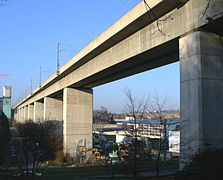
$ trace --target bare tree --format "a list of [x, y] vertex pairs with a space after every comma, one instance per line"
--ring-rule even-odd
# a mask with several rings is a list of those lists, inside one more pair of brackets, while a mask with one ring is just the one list
[[149, 112], [152, 116], [152, 120], [153, 119], [157, 121], [157, 125], [159, 125], [156, 130], [160, 133], [157, 134], [159, 135], [158, 142], [156, 162], [156, 175], [159, 176], [160, 170], [160, 166], [161, 154], [163, 155], [165, 162], [167, 157], [168, 142], [169, 132], [168, 134], [168, 129], [173, 123], [173, 117], [172, 119], [170, 115], [169, 117], [169, 112], [168, 108], [167, 97], [160, 97], [157, 92], [155, 92], [155, 96], [153, 97], [152, 102], [149, 107]]
[[145, 113], [148, 108], [149, 98], [141, 97], [143, 98], [135, 97], [133, 94], [130, 89], [126, 88], [125, 93], [127, 100], [124, 110], [127, 116], [128, 116], [132, 117], [133, 125], [131, 128], [127, 128], [127, 131], [125, 131], [127, 137], [131, 137], [131, 143], [128, 145], [129, 157], [130, 162], [133, 162], [133, 177], [136, 178], [137, 176], [137, 162], [140, 157], [141, 152], [139, 151], [143, 150], [139, 148], [141, 143], [140, 139], [138, 138], [140, 137], [139, 132], [138, 125], [140, 122], [140, 120], [145, 119], [144, 114], [145, 116]]
[[111, 123], [111, 120], [113, 117], [112, 113], [108, 112], [108, 109], [106, 107], [100, 106], [102, 107], [98, 110], [94, 110], [93, 113], [93, 122], [97, 124], [106, 124]]
[[18, 134], [19, 135], [15, 138], [17, 139], [15, 145], [18, 150], [17, 153], [17, 157], [19, 165], [20, 170], [22, 171], [25, 169], [28, 174], [28, 168], [32, 168], [32, 169], [33, 174], [41, 161], [51, 160], [55, 158], [56, 152], [62, 150], [62, 140], [60, 136], [57, 131], [58, 129], [58, 124], [55, 122], [47, 121], [43, 122], [35, 123], [31, 121], [26, 121], [25, 123], [21, 124], [17, 124]]
[[5, 114], [3, 112], [0, 116], [0, 165], [4, 165], [8, 164], [5, 162], [7, 161], [6, 158], [8, 151], [8, 146], [10, 145], [8, 145], [11, 138], [11, 134], [10, 129], [9, 121]]

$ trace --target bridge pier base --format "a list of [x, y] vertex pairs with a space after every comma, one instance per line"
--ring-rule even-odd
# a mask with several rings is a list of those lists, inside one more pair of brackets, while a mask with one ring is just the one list
[[63, 92], [63, 116], [64, 124], [63, 122], [64, 142], [64, 153], [68, 153], [73, 157], [77, 156], [79, 152], [80, 149], [85, 147], [88, 148], [92, 148], [92, 128], [93, 106], [93, 102], [92, 97], [93, 93], [92, 89], [81, 89], [65, 88]]
[[179, 40], [180, 52], [180, 91], [181, 127], [181, 149], [180, 166], [181, 170], [185, 166], [185, 161], [189, 160], [192, 154], [204, 149], [208, 144], [216, 148], [223, 148], [223, 48], [222, 37], [212, 33], [197, 31], [189, 34], [183, 37]]

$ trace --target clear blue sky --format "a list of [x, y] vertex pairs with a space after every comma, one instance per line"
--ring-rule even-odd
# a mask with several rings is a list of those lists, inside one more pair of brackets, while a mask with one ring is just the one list
[[[0, 77], [0, 86], [10, 83], [13, 87], [13, 105], [17, 103], [26, 94], [30, 93], [32, 78], [33, 84], [33, 89], [39, 85], [39, 67], [43, 66], [42, 80], [44, 80], [51, 74], [56, 71], [56, 58], [57, 42], [72, 45], [68, 50], [61, 53], [61, 64], [63, 64], [79, 51], [102, 32], [115, 22], [137, 4], [142, 0], [87, 0], [83, 1], [75, 0], [10, 0], [4, 6], [0, 6], [0, 15], [1, 19], [0, 28], [0, 74], [10, 74], [13, 76], [5, 77]], [[174, 108], [179, 108], [179, 63], [176, 63], [149, 71], [130, 77], [101, 86], [94, 88], [94, 108], [100, 108], [100, 106], [106, 106], [111, 112], [122, 112], [125, 101], [124, 89], [128, 87], [137, 95], [149, 94], [152, 96], [155, 90], [162, 96], [168, 96], [169, 103]], [[0, 88], [0, 97], [2, 94], [2, 88]]]

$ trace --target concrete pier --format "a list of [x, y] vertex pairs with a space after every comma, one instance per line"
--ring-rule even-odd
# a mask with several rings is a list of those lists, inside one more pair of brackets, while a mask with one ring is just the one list
[[43, 117], [44, 112], [43, 114], [44, 107], [43, 102], [39, 102], [38, 101], [34, 102], [34, 122], [40, 121], [44, 120], [44, 115]]
[[43, 113], [44, 111], [44, 117], [43, 115], [44, 120], [51, 120], [58, 121], [62, 121], [63, 115], [62, 116], [63, 112], [63, 106], [62, 99], [58, 99], [49, 97], [45, 97], [44, 100], [44, 108]]
[[29, 104], [28, 107], [28, 120], [33, 120], [34, 118], [34, 104]]
[[184, 162], [188, 160], [192, 154], [204, 149], [207, 144], [211, 145], [213, 147], [219, 148], [223, 147], [223, 119], [222, 121], [223, 113], [223, 50], [222, 37], [216, 34], [205, 32], [197, 31], [189, 34], [183, 37], [179, 40], [180, 60], [180, 100], [181, 120], [181, 156], [180, 161], [181, 169], [184, 165]]
[[92, 146], [92, 132], [93, 110], [93, 102], [92, 97], [93, 93], [92, 89], [81, 89], [65, 88], [63, 92], [63, 116], [64, 124], [63, 128], [64, 138], [64, 152], [69, 154], [74, 157], [79, 149], [84, 147], [91, 148]]
[[23, 122], [24, 120], [24, 108], [20, 108], [20, 117], [19, 122]]
[[24, 111], [24, 116], [23, 119], [24, 117], [23, 121], [27, 121], [28, 119], [28, 106], [25, 106], [24, 109], [23, 113]]

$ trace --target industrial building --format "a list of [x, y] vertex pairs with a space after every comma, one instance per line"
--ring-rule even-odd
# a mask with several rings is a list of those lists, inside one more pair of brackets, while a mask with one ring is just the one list
[[[164, 138], [164, 126], [161, 122], [160, 120], [153, 120], [149, 119], [141, 120], [128, 120], [124, 119], [122, 120], [116, 121], [115, 120], [116, 124], [94, 124], [93, 129], [94, 147], [96, 147], [100, 149], [98, 145], [100, 140], [104, 142], [102, 143], [114, 141], [116, 143], [122, 143], [124, 139], [128, 136], [129, 132], [131, 132], [131, 129], [134, 129], [134, 124], [136, 127], [138, 135], [142, 141], [143, 140], [146, 144], [146, 147], [155, 152], [159, 142], [160, 138]], [[178, 120], [165, 120], [166, 124], [166, 130], [167, 136], [166, 147], [169, 153], [175, 155], [179, 155], [180, 151], [180, 134], [179, 127], [180, 121]]]
[[4, 86], [3, 87], [3, 97], [0, 97], [0, 113], [3, 112], [7, 117], [7, 118], [11, 119], [12, 110], [11, 107], [11, 87], [10, 85], [6, 85]]

